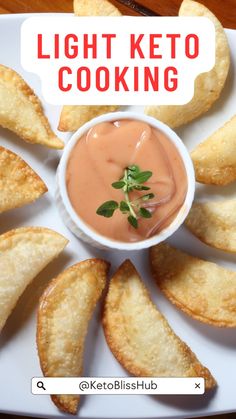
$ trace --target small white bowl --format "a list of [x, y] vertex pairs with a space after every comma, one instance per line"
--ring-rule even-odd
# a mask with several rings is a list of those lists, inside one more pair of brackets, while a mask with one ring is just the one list
[[[163, 241], [174, 233], [184, 221], [188, 214], [192, 205], [195, 189], [195, 179], [193, 165], [189, 153], [181, 140], [173, 130], [163, 123], [151, 117], [144, 114], [133, 112], [115, 112], [102, 115], [93, 119], [84, 125], [74, 133], [65, 148], [58, 167], [57, 174], [57, 182], [56, 201], [63, 220], [69, 229], [78, 237], [84, 241], [98, 248], [107, 248], [123, 250], [138, 250], [151, 247]], [[160, 130], [172, 141], [178, 150], [184, 164], [187, 174], [188, 186], [185, 200], [176, 217], [169, 226], [148, 239], [136, 242], [123, 242], [110, 239], [96, 232], [78, 216], [73, 207], [68, 196], [66, 184], [66, 171], [68, 159], [72, 150], [79, 139], [92, 127], [102, 122], [121, 120], [122, 119], [132, 119], [146, 122], [151, 126]]]

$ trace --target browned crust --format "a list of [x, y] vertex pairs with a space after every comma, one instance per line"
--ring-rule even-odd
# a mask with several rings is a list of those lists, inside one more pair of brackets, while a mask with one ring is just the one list
[[213, 185], [224, 186], [229, 184], [235, 181], [236, 177], [236, 168], [234, 167], [216, 168], [202, 169], [201, 165], [196, 162], [193, 161], [194, 164], [195, 174], [197, 182], [208, 185]]
[[96, 117], [103, 114], [110, 112], [114, 112], [120, 107], [113, 105], [102, 105], [98, 106], [94, 105], [90, 106], [91, 105], [73, 105], [69, 106], [67, 105], [62, 108], [59, 121], [58, 130], [65, 132], [71, 132], [75, 131], [87, 122]]
[[51, 398], [53, 402], [57, 407], [60, 410], [66, 413], [70, 413], [71, 414], [76, 415], [77, 413], [79, 402], [79, 396], [71, 395], [71, 396], [51, 395]]
[[[114, 339], [113, 333], [108, 330], [110, 330], [108, 322], [106, 321], [106, 317], [103, 317], [103, 324], [104, 334], [107, 342], [113, 354], [120, 364], [131, 374], [138, 377], [147, 377], [151, 376], [150, 371], [144, 368], [139, 368], [134, 364], [124, 355], [123, 351], [119, 350]], [[214, 379], [209, 370], [205, 367], [197, 360], [196, 356], [188, 346], [183, 342], [181, 342], [181, 348], [185, 354], [191, 359], [193, 363], [193, 367], [195, 374], [195, 376], [199, 376], [203, 377], [206, 381], [206, 389], [210, 389], [215, 387], [216, 383], [215, 379]]]
[[[71, 128], [70, 124], [68, 124], [68, 122], [63, 119], [63, 113], [62, 115], [63, 110], [63, 108], [60, 115], [60, 117], [57, 129], [62, 132], [72, 132], [76, 130], [72, 129]], [[64, 109], [64, 106], [63, 107]]]
[[[120, 347], [119, 336], [119, 327], [118, 323], [116, 328], [112, 327], [112, 320], [111, 322], [112, 311], [116, 308], [116, 304], [110, 302], [107, 297], [105, 304], [102, 321], [103, 323], [104, 334], [107, 342], [113, 354], [121, 365], [130, 373], [136, 376], [151, 376], [153, 375], [148, 368], [141, 368], [136, 365], [134, 360], [129, 356], [124, 348]], [[216, 386], [216, 382], [210, 371], [199, 362], [196, 356], [186, 344], [182, 340], [178, 338], [178, 346], [185, 355], [191, 360], [192, 366], [192, 376], [202, 376], [205, 380], [206, 389], [211, 389]], [[126, 260], [119, 268], [111, 280], [108, 295], [109, 295], [111, 284], [119, 286], [119, 277], [120, 275], [124, 276], [124, 281], [127, 280], [130, 275], [137, 275], [141, 283], [141, 278], [135, 268], [129, 260]], [[158, 310], [150, 298], [150, 294], [142, 283], [141, 284], [143, 294], [149, 299], [148, 303], [152, 309]], [[163, 315], [161, 315], [162, 321], [165, 323], [166, 333], [174, 334], [173, 330], [170, 327]]]
[[236, 326], [234, 323], [232, 325], [230, 322], [224, 321], [214, 321], [214, 319], [198, 315], [182, 304], [169, 292], [163, 287], [159, 284], [158, 285], [161, 290], [172, 303], [178, 308], [189, 316], [194, 319], [202, 322], [206, 324], [207, 324], [221, 328], [225, 327], [230, 328], [235, 328]]
[[51, 128], [49, 122], [44, 113], [42, 105], [39, 99], [31, 88], [17, 72], [10, 68], [0, 64], [0, 77], [2, 83], [8, 83], [16, 89], [20, 91], [28, 100], [32, 105], [37, 115], [40, 120], [42, 125], [46, 131], [48, 137], [44, 142], [30, 136], [32, 135], [27, 135], [27, 131], [19, 130], [19, 127], [15, 127], [15, 128], [2, 125], [5, 128], [9, 128], [17, 134], [23, 139], [28, 142], [33, 143], [37, 143], [48, 146], [49, 148], [58, 149], [63, 149], [64, 145], [63, 141], [58, 138], [54, 133]]
[[156, 283], [160, 289], [167, 298], [172, 303], [178, 308], [189, 316], [194, 319], [202, 322], [209, 325], [215, 326], [221, 328], [225, 327], [230, 328], [235, 328], [236, 326], [235, 322], [231, 322], [225, 321], [215, 320], [206, 316], [204, 316], [192, 311], [192, 310], [180, 302], [170, 291], [166, 289], [163, 282], [159, 276], [157, 275], [153, 262], [154, 248], [152, 247], [149, 252], [149, 258], [151, 270], [152, 275]]
[[23, 228], [14, 229], [5, 233], [0, 236], [0, 243], [1, 265], [2, 270], [1, 275], [1, 302], [0, 329], [3, 328], [9, 316], [17, 303], [18, 299], [26, 288], [32, 281], [36, 275], [61, 253], [68, 241], [66, 238], [52, 230], [39, 227], [21, 227]]
[[[47, 352], [45, 350], [45, 343], [42, 338], [43, 334], [43, 318], [47, 316], [47, 312], [54, 309], [49, 305], [54, 301], [55, 292], [62, 283], [64, 277], [69, 273], [74, 272], [76, 273], [81, 266], [85, 269], [95, 269], [97, 275], [100, 277], [98, 286], [93, 296], [93, 305], [95, 306], [97, 301], [100, 297], [103, 289], [105, 285], [105, 281], [102, 277], [103, 273], [107, 274], [109, 270], [110, 264], [104, 260], [96, 258], [92, 259], [89, 259], [78, 263], [68, 268], [51, 281], [47, 288], [44, 291], [40, 299], [37, 317], [37, 324], [36, 339], [39, 358], [41, 369], [45, 377], [50, 376], [48, 368]], [[53, 402], [61, 411], [75, 415], [77, 413], [80, 396], [78, 395], [52, 395], [51, 398]], [[81, 369], [80, 376], [82, 373]]]
[[[202, 322], [209, 325], [215, 326], [221, 328], [225, 327], [230, 328], [235, 328], [236, 326], [234, 323], [232, 325], [230, 322], [224, 321], [215, 321], [212, 319], [207, 317], [201, 316], [197, 314], [184, 305], [174, 296], [159, 283], [157, 279], [156, 281], [159, 287], [163, 293], [168, 299], [171, 303], [172, 303], [178, 308], [189, 316], [194, 319]], [[152, 271], [153, 278], [156, 279], [155, 275], [153, 270]]]
[[[236, 253], [236, 241], [234, 233], [234, 225], [228, 222], [229, 211], [232, 211], [232, 215], [235, 214], [235, 218], [236, 220], [236, 215], [233, 207], [228, 210], [225, 207], [225, 213], [220, 214], [214, 213], [214, 208], [211, 209], [206, 206], [212, 202], [203, 203], [199, 202], [194, 202], [188, 216], [185, 221], [185, 224], [190, 231], [200, 240], [204, 243], [210, 246], [233, 254]], [[236, 206], [236, 200], [233, 199], [228, 201], [219, 201], [218, 205], [220, 205], [235, 202], [235, 208]]]
[[73, 2], [73, 6], [75, 15], [80, 16], [95, 16], [93, 15], [100, 16], [120, 16], [122, 15], [118, 8], [113, 5], [111, 1], [105, 0], [74, 0]]
[[[23, 194], [22, 201], [17, 203], [9, 202], [3, 206], [5, 208], [0, 209], [0, 213], [13, 208], [17, 208], [25, 205], [36, 200], [42, 195], [48, 191], [47, 186], [36, 172], [19, 156], [13, 152], [1, 146], [0, 147], [0, 165], [2, 162], [9, 165], [12, 161], [15, 165], [14, 170], [18, 169], [17, 170], [17, 177], [20, 173], [20, 178], [18, 187], [21, 187], [22, 182], [29, 185], [28, 188], [27, 198], [25, 192]], [[12, 173], [10, 178], [14, 178], [14, 173]], [[11, 189], [10, 193], [15, 193]], [[1, 177], [1, 169], [0, 171], [0, 179]]]
[[0, 241], [4, 240], [13, 236], [20, 235], [23, 233], [28, 233], [26, 232], [35, 233], [46, 233], [46, 232], [51, 235], [60, 236], [65, 240], [65, 244], [69, 242], [69, 240], [59, 233], [51, 229], [44, 227], [36, 227], [32, 226], [34, 227], [22, 227], [10, 230], [0, 235]]
[[202, 183], [223, 186], [232, 183], [236, 178], [236, 157], [235, 159], [236, 147], [235, 133], [236, 127], [236, 115], [235, 115], [206, 139], [199, 144], [197, 146], [191, 153], [191, 157], [194, 165], [196, 178], [197, 181]]

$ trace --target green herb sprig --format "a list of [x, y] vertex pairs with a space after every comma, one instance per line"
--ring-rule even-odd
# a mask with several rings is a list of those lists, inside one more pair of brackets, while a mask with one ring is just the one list
[[135, 190], [142, 191], [146, 191], [151, 189], [147, 186], [143, 184], [148, 181], [152, 175], [152, 171], [140, 171], [140, 167], [136, 165], [132, 165], [124, 169], [123, 177], [119, 179], [119, 181], [112, 183], [112, 187], [116, 189], [122, 189], [124, 193], [124, 199], [119, 203], [113, 200], [104, 202], [96, 211], [97, 214], [108, 218], [113, 216], [114, 212], [118, 209], [124, 214], [127, 215], [127, 219], [131, 226], [137, 229], [138, 227], [138, 218], [151, 218], [152, 214], [149, 210], [142, 206], [143, 203], [149, 200], [154, 198], [154, 193], [147, 193], [143, 195], [132, 201], [131, 202], [129, 193]]

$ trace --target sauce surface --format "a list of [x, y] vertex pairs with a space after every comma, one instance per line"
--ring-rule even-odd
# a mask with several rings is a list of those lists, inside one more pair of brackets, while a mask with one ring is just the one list
[[[166, 227], [173, 221], [184, 202], [187, 190], [187, 177], [184, 165], [177, 149], [165, 134], [142, 121], [124, 120], [100, 123], [92, 128], [80, 138], [72, 151], [67, 165], [66, 180], [68, 195], [74, 209], [86, 224], [102, 235], [114, 240], [126, 242], [133, 242], [146, 239], [154, 235]], [[97, 208], [106, 201], [113, 200], [119, 202], [125, 198], [122, 190], [115, 189], [110, 185], [121, 178], [126, 167], [133, 164], [138, 165], [141, 171], [151, 171], [153, 176], [144, 184], [151, 189], [145, 193], [153, 192], [155, 196], [152, 200], [145, 202], [145, 207], [152, 212], [152, 217], [148, 219], [140, 218], [138, 222], [139, 226], [137, 230], [128, 223], [127, 216], [116, 210], [110, 219], [96, 214]], [[144, 194], [145, 191], [135, 191], [130, 194], [132, 199]]]

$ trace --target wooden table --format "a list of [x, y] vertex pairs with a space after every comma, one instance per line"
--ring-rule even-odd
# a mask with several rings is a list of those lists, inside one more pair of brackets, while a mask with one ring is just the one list
[[[35, 0], [31, 1], [27, 0], [0, 0], [0, 13], [24, 13], [45, 12], [73, 12], [73, 0]], [[200, 2], [210, 8], [221, 21], [224, 27], [236, 29], [236, 0], [228, 0], [224, 1], [220, 0], [200, 0]], [[163, 15], [177, 15], [179, 7], [182, 1], [183, 0], [138, 0], [138, 2], [153, 10], [158, 14]], [[119, 4], [116, 0], [111, 1], [125, 14], [136, 14], [135, 12], [131, 12], [129, 8]], [[227, 414], [216, 416], [211, 416], [212, 419], [235, 419], [236, 413]], [[0, 412], [0, 419], [22, 419], [22, 417], [2, 414]]]

